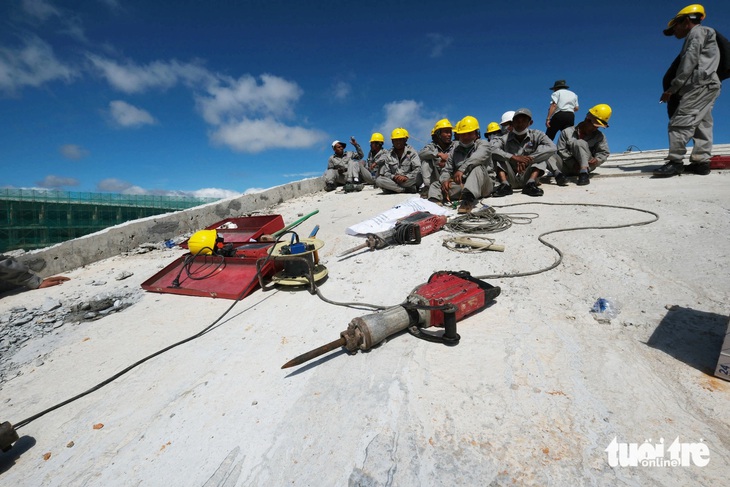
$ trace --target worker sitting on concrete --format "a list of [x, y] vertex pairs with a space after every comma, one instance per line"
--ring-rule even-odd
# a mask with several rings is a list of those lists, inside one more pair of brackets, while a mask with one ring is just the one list
[[[359, 162], [364, 156], [362, 149], [355, 139], [351, 137], [350, 140], [357, 152], [345, 151], [346, 143], [336, 140], [332, 144], [334, 154], [328, 159], [328, 167], [324, 175], [326, 192], [336, 189], [337, 185], [345, 185], [349, 183], [353, 189], [360, 184], [361, 179], [364, 181], [372, 184], [373, 181], [369, 171], [362, 165]], [[361, 185], [358, 189], [362, 189]]]
[[407, 144], [408, 136], [407, 130], [403, 128], [397, 128], [392, 131], [391, 138], [393, 148], [383, 156], [383, 165], [380, 176], [375, 181], [375, 185], [387, 193], [417, 193], [422, 181], [421, 170], [421, 162], [417, 152], [411, 145]]
[[532, 123], [532, 112], [526, 108], [521, 108], [516, 111], [512, 121], [512, 131], [491, 142], [492, 157], [499, 184], [495, 189], [491, 196], [501, 197], [513, 194], [513, 187], [522, 188], [522, 193], [531, 196], [542, 196], [544, 192], [537, 184], [538, 178], [545, 173], [547, 166], [547, 160], [556, 153], [556, 146], [542, 131], [528, 128]]
[[370, 150], [366, 159], [364, 165], [371, 175], [373, 179], [373, 183], [379, 174], [384, 162], [383, 159], [386, 153], [387, 152], [383, 149], [384, 143], [384, 136], [380, 133], [372, 133], [370, 141]]
[[35, 274], [23, 263], [16, 259], [0, 254], [0, 293], [20, 287], [25, 287], [29, 289], [39, 289], [59, 285], [70, 279], [65, 276], [54, 276], [43, 279]]
[[425, 192], [428, 193], [428, 188], [433, 182], [438, 182], [441, 172], [445, 166], [452, 148], [455, 144], [452, 139], [453, 135], [453, 128], [451, 122], [445, 118], [438, 121], [434, 126], [431, 133], [432, 142], [426, 145], [419, 153], [419, 157], [421, 160], [421, 171]]
[[458, 122], [455, 131], [458, 135], [458, 142], [451, 152], [440, 177], [440, 181], [432, 183], [428, 190], [429, 201], [440, 203], [445, 197], [447, 201], [461, 199], [458, 213], [469, 213], [476, 205], [480, 198], [489, 196], [493, 188], [492, 167], [489, 144], [486, 140], [480, 139], [479, 125], [478, 120], [471, 116], [467, 116]]
[[557, 153], [548, 160], [548, 166], [553, 172], [557, 186], [567, 186], [567, 180], [566, 175], [573, 176], [578, 175], [577, 185], [586, 185], [590, 184], [589, 173], [606, 161], [610, 153], [606, 138], [598, 127], [607, 128], [612, 111], [609, 105], [599, 104], [590, 109], [584, 120], [574, 127], [568, 127], [562, 130], [558, 140]]

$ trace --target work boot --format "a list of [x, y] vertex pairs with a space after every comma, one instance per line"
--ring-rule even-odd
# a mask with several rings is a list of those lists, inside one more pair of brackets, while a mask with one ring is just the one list
[[472, 199], [468, 199], [470, 200], [461, 200], [461, 205], [460, 203], [459, 208], [456, 212], [461, 214], [466, 213], [471, 213], [471, 210], [473, 210], [476, 203], [476, 201]]
[[562, 173], [557, 173], [555, 176], [555, 181], [558, 186], [567, 186], [568, 184], [567, 177]]
[[522, 190], [522, 194], [527, 194], [525, 195], [536, 197], [543, 196], [544, 192], [543, 190], [539, 188], [535, 182], [528, 182]]
[[412, 186], [406, 187], [405, 190], [406, 193], [414, 194], [419, 192], [418, 188], [414, 185]]
[[502, 197], [514, 194], [511, 185], [505, 183], [501, 183], [494, 189], [491, 196], [494, 197]]
[[708, 175], [711, 171], [709, 162], [691, 162], [688, 166], [684, 167], [684, 171], [690, 173], [698, 175]]
[[325, 187], [325, 191], [330, 192], [335, 190], [336, 188], [336, 184], [332, 183], [327, 183]]
[[681, 162], [677, 162], [669, 161], [659, 168], [653, 171], [653, 176], [666, 177], [670, 177], [676, 175], [681, 175], [684, 170], [684, 166]]
[[431, 198], [428, 198], [428, 201], [436, 204], [440, 206], [443, 206], [443, 204], [441, 200], [437, 198], [433, 197], [429, 197]]
[[583, 172], [579, 174], [577, 182], [577, 185], [581, 186], [590, 184], [590, 180], [589, 175], [588, 173], [583, 173]]

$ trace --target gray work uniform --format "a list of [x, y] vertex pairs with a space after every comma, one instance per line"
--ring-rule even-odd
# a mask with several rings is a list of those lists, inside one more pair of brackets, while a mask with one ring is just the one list
[[364, 164], [366, 168], [370, 173], [373, 178], [377, 178], [381, 171], [383, 166], [387, 151], [382, 148], [376, 153], [370, 150]]
[[721, 91], [721, 83], [716, 73], [720, 60], [720, 54], [714, 29], [698, 25], [691, 29], [684, 40], [677, 72], [667, 91], [680, 96], [679, 106], [671, 117], [668, 125], [669, 147], [668, 158], [670, 162], [682, 162], [687, 151], [686, 146], [690, 139], [695, 140], [690, 160], [692, 162], [710, 162], [713, 140], [713, 125], [712, 108]]
[[419, 157], [421, 160], [421, 171], [423, 182], [426, 186], [430, 186], [434, 182], [440, 181], [439, 180], [442, 169], [439, 165], [442, 159], [437, 155], [440, 153], [450, 154], [456, 144], [455, 142], [451, 141], [448, 148], [444, 149], [436, 143], [432, 142], [423, 147], [419, 153]]
[[452, 180], [455, 172], [462, 172], [463, 186], [452, 182], [449, 192], [449, 199], [461, 199], [463, 191], [468, 191], [477, 199], [489, 196], [494, 188], [493, 170], [491, 158], [491, 146], [485, 139], [477, 139], [471, 147], [467, 148], [458, 143], [454, 144], [445, 166], [441, 172], [440, 179], [430, 184], [428, 197], [441, 201], [443, 198], [442, 183]]
[[[597, 130], [586, 138], [581, 138], [579, 128], [586, 122], [582, 122], [576, 126], [563, 129], [558, 139], [557, 153], [548, 160], [548, 165], [551, 170], [557, 170], [567, 175], [576, 175], [584, 168], [590, 172], [605, 162], [610, 154], [608, 145], [605, 136], [601, 131]], [[594, 158], [598, 161], [594, 166], [590, 166], [588, 162]]]
[[[547, 169], [547, 160], [556, 153], [557, 149], [554, 143], [541, 131], [529, 128], [522, 141], [518, 140], [516, 134], [511, 132], [490, 142], [492, 150], [492, 158], [496, 166], [507, 174], [508, 181], [514, 188], [521, 188], [528, 182], [530, 173], [536, 169], [541, 176]], [[509, 159], [514, 155], [523, 155], [533, 157], [533, 161], [522, 174], [517, 174], [517, 163]]]
[[[407, 144], [404, 150], [403, 155], [400, 159], [394, 149], [387, 151], [383, 158], [383, 165], [380, 175], [375, 181], [376, 186], [387, 192], [392, 192], [401, 193], [407, 191], [416, 192], [422, 182], [421, 175], [421, 162], [418, 154], [413, 147]], [[392, 178], [397, 175], [405, 175], [408, 179], [402, 183], [396, 183]]]
[[[325, 183], [328, 185], [338, 184], [343, 185], [358, 178], [370, 183], [373, 182], [369, 172], [359, 162], [364, 156], [363, 152], [359, 144], [354, 145], [357, 152], [348, 151], [344, 151], [342, 156], [338, 157], [335, 153], [328, 159], [328, 166], [324, 176]], [[367, 173], [366, 177], [363, 175]]]
[[22, 286], [32, 289], [37, 289], [42, 282], [41, 278], [30, 271], [30, 269], [23, 263], [13, 258], [0, 254], [0, 292], [2, 292]]

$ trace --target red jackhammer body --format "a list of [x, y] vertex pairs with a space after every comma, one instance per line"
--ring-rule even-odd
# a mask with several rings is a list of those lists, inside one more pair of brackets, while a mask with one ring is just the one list
[[[336, 348], [345, 347], [351, 354], [358, 350], [367, 351], [390, 336], [407, 328], [411, 334], [423, 339], [454, 345], [459, 342], [459, 336], [456, 332], [456, 321], [479, 311], [500, 294], [501, 289], [485, 282], [471, 277], [467, 272], [454, 272], [443, 271], [432, 274], [427, 283], [419, 286], [411, 293], [403, 304], [386, 309], [382, 311], [355, 318], [349, 324], [347, 330], [341, 332], [339, 339], [295, 358], [285, 364], [282, 368], [286, 368], [303, 363]], [[428, 334], [421, 329], [433, 326], [445, 326], [443, 335]]]

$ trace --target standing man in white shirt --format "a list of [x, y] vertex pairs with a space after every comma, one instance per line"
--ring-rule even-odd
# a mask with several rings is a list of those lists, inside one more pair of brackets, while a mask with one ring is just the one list
[[546, 127], [547, 129], [545, 133], [550, 140], [553, 140], [558, 131], [568, 127], [574, 126], [575, 114], [579, 109], [578, 98], [576, 94], [569, 90], [565, 80], [556, 80], [554, 86], [550, 88], [553, 92], [546, 121]]

